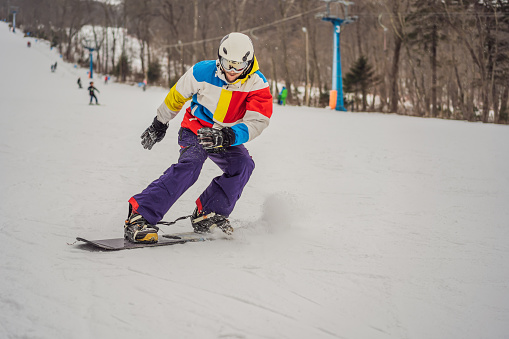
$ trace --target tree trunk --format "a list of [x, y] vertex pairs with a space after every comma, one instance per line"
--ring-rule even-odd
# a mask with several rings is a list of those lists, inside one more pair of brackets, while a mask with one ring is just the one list
[[[284, 77], [286, 87], [287, 91], [287, 96], [286, 103], [292, 103], [293, 99], [292, 88], [292, 82], [290, 74], [291, 74], [289, 65], [288, 54], [288, 48], [287, 43], [288, 39], [287, 28], [287, 24], [283, 23], [280, 30], [278, 30], [280, 33], [281, 43], [283, 50]], [[289, 11], [293, 4], [294, 0], [288, 1], [279, 0], [278, 4], [280, 13], [283, 18], [286, 18]]]
[[501, 101], [500, 114], [503, 122], [507, 123], [509, 120], [509, 112], [508, 108], [509, 94], [509, 86], [505, 86], [501, 99]]
[[494, 116], [494, 123], [498, 123], [499, 121], [499, 113], [500, 115], [499, 106], [499, 96], [498, 89], [496, 85], [497, 84], [493, 84], [492, 93], [492, 97]]
[[[198, 31], [198, 22], [199, 17], [198, 4], [198, 0], [194, 0], [193, 6], [194, 10], [193, 34], [193, 41], [197, 41]], [[192, 46], [192, 52], [193, 50], [192, 56], [191, 63], [194, 64], [197, 62], [196, 56], [197, 57], [198, 46], [194, 43]]]
[[438, 117], [437, 96], [437, 54], [438, 34], [437, 29], [438, 31], [437, 25], [433, 24], [432, 34], [431, 57], [431, 68], [432, 73], [431, 86], [431, 102], [432, 108], [431, 112], [433, 117]]
[[399, 68], [399, 62], [400, 52], [402, 44], [402, 40], [398, 35], [394, 35], [395, 39], [393, 55], [393, 60], [391, 72], [390, 107], [390, 113], [397, 113], [398, 111], [399, 92], [398, 90]]

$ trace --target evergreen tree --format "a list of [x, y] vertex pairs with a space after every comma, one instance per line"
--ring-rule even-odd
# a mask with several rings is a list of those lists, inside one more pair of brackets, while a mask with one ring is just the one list
[[128, 58], [126, 54], [123, 52], [120, 57], [117, 63], [116, 68], [114, 72], [114, 75], [118, 76], [120, 80], [120, 81], [125, 82], [127, 78], [127, 77], [130, 73], [130, 63]]
[[149, 83], [156, 83], [161, 77], [161, 66], [159, 62], [157, 61], [152, 61], [148, 66], [147, 76]]
[[356, 60], [356, 61], [344, 78], [344, 91], [347, 93], [354, 93], [356, 98], [357, 98], [359, 91], [362, 96], [362, 110], [366, 112], [367, 106], [367, 97], [368, 89], [373, 86], [377, 82], [377, 78], [374, 73], [373, 68], [368, 62], [368, 59], [364, 56], [362, 56]]

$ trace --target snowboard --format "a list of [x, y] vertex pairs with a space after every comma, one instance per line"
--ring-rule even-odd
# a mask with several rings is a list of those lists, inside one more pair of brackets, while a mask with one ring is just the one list
[[104, 239], [96, 240], [91, 240], [80, 237], [77, 237], [76, 240], [100, 249], [107, 250], [119, 250], [140, 248], [173, 245], [178, 244], [182, 244], [190, 242], [200, 242], [221, 239], [229, 239], [232, 237], [222, 233], [199, 234], [194, 232], [185, 232], [181, 233], [167, 234], [160, 236], [157, 243], [133, 243], [123, 238]]

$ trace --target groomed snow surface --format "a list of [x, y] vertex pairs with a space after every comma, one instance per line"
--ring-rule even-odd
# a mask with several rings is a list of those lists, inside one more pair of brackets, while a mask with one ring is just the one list
[[[86, 71], [64, 63], [46, 42], [33, 40], [29, 49], [21, 33], [12, 34], [5, 23], [0, 24], [1, 63], [0, 186], [0, 338], [434, 338], [507, 338], [509, 327], [509, 130], [507, 126], [368, 113], [343, 113], [317, 108], [275, 106], [271, 126], [247, 146], [257, 166], [231, 218], [234, 225], [239, 226], [234, 239], [114, 252], [94, 251], [73, 243], [76, 236], [92, 238], [122, 237], [129, 198], [143, 189], [178, 158], [177, 134], [182, 114], [172, 122], [165, 139], [150, 151], [141, 148], [139, 137], [152, 120], [168, 89], [148, 88], [146, 92], [137, 87], [113, 83], [105, 85], [98, 74], [95, 81], [101, 106], [88, 106], [88, 92], [75, 84], [79, 75], [87, 88]], [[166, 215], [165, 221], [192, 213], [195, 200], [220, 170], [208, 160], [199, 180]], [[188, 219], [175, 226], [161, 228], [166, 233], [192, 230]], [[49, 66], [58, 61], [57, 71], [52, 73]]]

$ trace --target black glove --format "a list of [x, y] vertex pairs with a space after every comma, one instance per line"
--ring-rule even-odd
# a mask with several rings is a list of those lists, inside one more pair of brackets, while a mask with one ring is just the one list
[[219, 150], [223, 147], [227, 147], [235, 143], [235, 133], [232, 128], [226, 127], [220, 130], [206, 127], [202, 127], [204, 128], [199, 129], [197, 134], [199, 142], [208, 152], [214, 152]]
[[162, 123], [155, 117], [151, 125], [144, 132], [141, 136], [141, 143], [145, 149], [151, 150], [155, 143], [160, 141], [164, 138], [168, 125]]

